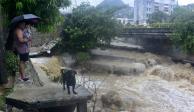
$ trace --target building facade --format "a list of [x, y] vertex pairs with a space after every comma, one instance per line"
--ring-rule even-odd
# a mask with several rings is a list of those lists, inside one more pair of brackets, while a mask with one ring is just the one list
[[177, 0], [134, 0], [134, 21], [136, 24], [143, 25], [147, 25], [147, 21], [151, 13], [152, 14], [153, 12], [160, 11], [161, 11], [168, 14], [171, 14], [174, 8], [178, 5]]
[[125, 18], [116, 18], [117, 21], [124, 25], [129, 25], [127, 24], [134, 25], [134, 23], [133, 19]]

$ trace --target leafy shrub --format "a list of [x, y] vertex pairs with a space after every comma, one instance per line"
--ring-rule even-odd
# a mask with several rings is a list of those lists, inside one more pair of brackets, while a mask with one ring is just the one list
[[66, 16], [65, 18], [64, 29], [62, 32], [62, 43], [61, 45], [67, 50], [71, 52], [76, 52], [83, 51], [85, 52], [90, 49], [94, 48], [99, 44], [110, 44], [111, 39], [115, 37], [121, 30], [122, 29], [120, 24], [114, 19], [113, 19], [111, 14], [108, 14], [101, 12], [95, 8], [87, 4], [83, 4], [77, 8], [73, 10], [72, 14]]
[[189, 53], [194, 53], [194, 21], [190, 21], [192, 22], [178, 23], [177, 23], [174, 29], [173, 35], [172, 35], [171, 39], [174, 43], [176, 45], [181, 47], [184, 52]]
[[0, 96], [0, 110], [4, 110], [5, 112], [5, 106], [6, 108], [5, 101], [6, 103], [5, 98], [6, 96], [13, 92], [13, 89], [6, 89], [4, 92], [4, 94]]
[[168, 22], [170, 17], [169, 16], [169, 15], [161, 11], [157, 11], [149, 15], [148, 23], [163, 23]]
[[173, 36], [172, 34], [171, 39], [175, 46], [177, 46], [181, 48], [184, 52], [192, 54], [194, 53], [194, 12], [188, 9], [179, 7], [178, 8], [177, 7], [171, 16], [172, 16], [171, 22], [172, 21], [174, 23], [173, 28]]
[[17, 72], [19, 68], [18, 64], [19, 66], [19, 64], [17, 56], [12, 52], [10, 51], [6, 51], [5, 56], [5, 62], [6, 68], [11, 75], [13, 72]]
[[80, 64], [81, 64], [87, 61], [91, 58], [90, 54], [86, 52], [78, 52], [76, 55], [77, 63]]

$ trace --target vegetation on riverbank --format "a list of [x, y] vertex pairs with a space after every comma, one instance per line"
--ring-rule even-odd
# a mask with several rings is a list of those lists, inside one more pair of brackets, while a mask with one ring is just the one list
[[114, 19], [112, 18], [112, 14], [100, 11], [94, 7], [91, 6], [87, 4], [83, 4], [78, 7], [74, 9], [73, 10], [72, 14], [65, 16], [65, 21], [62, 33], [62, 40], [61, 47], [66, 49], [69, 52], [76, 52], [83, 51], [85, 52], [89, 50], [90, 49], [94, 48], [99, 44], [110, 44], [111, 40], [112, 39], [117, 35], [118, 35], [121, 30], [122, 29], [120, 24]]
[[[10, 93], [14, 90], [12, 89], [5, 89], [7, 90], [3, 90], [3, 95], [0, 95], [0, 110], [6, 111], [5, 110], [5, 98], [8, 94], [9, 96], [9, 92]], [[1, 90], [1, 92], [2, 92], [2, 91]]]
[[180, 47], [183, 51], [187, 53], [192, 53], [190, 54], [194, 53], [194, 12], [190, 10], [183, 8], [177, 8], [175, 12], [172, 14], [173, 20], [174, 25], [172, 26], [173, 30], [173, 35], [171, 39], [172, 39], [172, 40], [176, 46], [180, 46]]
[[70, 0], [1, 0], [0, 3], [0, 4], [2, 7], [2, 11], [4, 15], [6, 18], [4, 23], [6, 23], [8, 27], [9, 22], [10, 24], [11, 19], [15, 17], [15, 16], [19, 16], [19, 15], [31, 13], [41, 17], [41, 21], [37, 26], [37, 27], [39, 30], [40, 31], [52, 31], [54, 30], [56, 25], [62, 21], [62, 17], [58, 9], [61, 7], [65, 7], [70, 5]]
[[147, 26], [137, 26], [129, 25], [128, 28], [168, 28], [172, 29], [173, 33], [171, 37], [172, 43], [178, 48], [179, 48], [186, 53], [191, 54], [193, 54], [194, 52], [194, 13], [192, 9], [185, 7], [181, 7], [181, 6], [175, 8], [171, 15], [166, 14], [163, 12], [156, 12], [150, 15], [148, 21], [149, 25]]

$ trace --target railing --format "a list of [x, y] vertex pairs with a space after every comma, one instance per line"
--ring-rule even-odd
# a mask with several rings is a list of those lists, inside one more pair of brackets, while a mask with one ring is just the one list
[[172, 30], [168, 28], [132, 28], [128, 29], [125, 29], [120, 35], [120, 37], [125, 38], [130, 38], [139, 39], [137, 38], [141, 39], [144, 38], [159, 39], [169, 39], [170, 35], [172, 34]]
[[133, 34], [136, 33], [172, 33], [172, 30], [168, 28], [128, 28], [123, 30], [125, 31], [123, 33]]

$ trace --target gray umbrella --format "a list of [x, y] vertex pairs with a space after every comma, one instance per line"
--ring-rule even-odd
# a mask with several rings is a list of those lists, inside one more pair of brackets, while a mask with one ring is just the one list
[[39, 19], [40, 21], [40, 17], [37, 16], [33, 14], [23, 14], [25, 15], [18, 16], [13, 18], [11, 22], [11, 25], [16, 24], [23, 21], [26, 22], [30, 22], [28, 23], [35, 24]]

